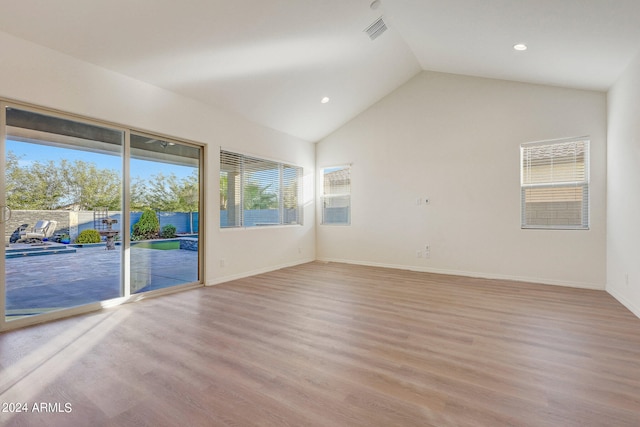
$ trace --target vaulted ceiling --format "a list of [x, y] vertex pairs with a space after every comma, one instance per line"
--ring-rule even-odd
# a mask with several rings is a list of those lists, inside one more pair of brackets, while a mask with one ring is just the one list
[[[604, 91], [611, 86], [640, 48], [640, 0], [381, 0], [372, 8], [372, 0], [39, 0], [0, 0], [0, 30], [86, 61], [221, 108], [233, 111], [255, 122], [310, 141], [321, 139], [423, 70], [427, 70]], [[372, 41], [364, 30], [381, 16], [389, 29]], [[526, 52], [512, 49], [517, 42], [528, 45]], [[321, 104], [322, 97], [330, 97], [329, 103]]]

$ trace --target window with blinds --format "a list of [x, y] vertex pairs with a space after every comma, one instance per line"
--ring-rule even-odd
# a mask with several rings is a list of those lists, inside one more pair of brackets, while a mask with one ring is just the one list
[[322, 215], [322, 224], [337, 225], [349, 225], [351, 221], [350, 212], [351, 182], [350, 172], [351, 166], [340, 166], [336, 167], [326, 168], [322, 170], [323, 178]]
[[574, 139], [521, 144], [521, 228], [568, 229], [589, 229], [589, 141], [586, 137]]
[[302, 198], [300, 192], [302, 188], [301, 183], [303, 169], [299, 167], [222, 150], [220, 154], [220, 228], [266, 226], [296, 224], [302, 224], [302, 210], [299, 202]]

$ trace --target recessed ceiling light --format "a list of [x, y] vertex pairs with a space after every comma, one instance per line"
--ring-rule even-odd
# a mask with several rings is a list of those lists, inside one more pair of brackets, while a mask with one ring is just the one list
[[518, 43], [513, 46], [514, 49], [518, 51], [523, 51], [527, 50], [528, 46], [522, 43]]
[[330, 100], [330, 98], [325, 96], [325, 97], [322, 98], [320, 102], [323, 104], [325, 104], [329, 102]]

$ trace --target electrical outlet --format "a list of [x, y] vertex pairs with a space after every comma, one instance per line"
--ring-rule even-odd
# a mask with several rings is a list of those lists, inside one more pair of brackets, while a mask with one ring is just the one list
[[418, 258], [422, 258], [422, 252], [421, 250], [417, 250], [416, 253], [416, 257]]
[[424, 203], [427, 204], [431, 203], [430, 202], [430, 198], [429, 197], [425, 197], [424, 199]]
[[427, 258], [431, 257], [430, 256], [430, 245], [428, 244], [426, 245], [425, 246], [424, 253], [424, 257]]
[[627, 273], [625, 273], [625, 285], [627, 285], [628, 287], [629, 283], [629, 274]]
[[223, 258], [221, 258], [219, 264], [221, 268], [224, 268], [226, 265], [226, 260]]

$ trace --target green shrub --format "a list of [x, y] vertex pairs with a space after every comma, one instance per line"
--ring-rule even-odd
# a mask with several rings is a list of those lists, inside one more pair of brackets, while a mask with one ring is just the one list
[[169, 224], [162, 227], [161, 236], [163, 238], [171, 238], [176, 237], [176, 227], [173, 225]]
[[87, 229], [80, 232], [75, 241], [76, 243], [80, 244], [97, 243], [101, 243], [101, 236], [97, 230], [93, 229]]
[[159, 237], [160, 225], [156, 212], [150, 209], [145, 209], [140, 218], [133, 226], [132, 240], [141, 240], [154, 239]]

